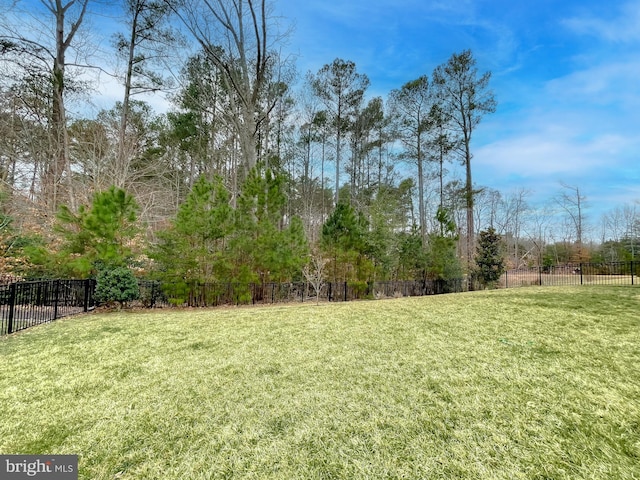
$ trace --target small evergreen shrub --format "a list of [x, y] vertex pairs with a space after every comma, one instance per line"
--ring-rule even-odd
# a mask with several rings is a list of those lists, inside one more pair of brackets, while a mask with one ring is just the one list
[[348, 286], [352, 291], [354, 299], [364, 299], [373, 298], [370, 294], [371, 290], [370, 289], [370, 285], [365, 281], [352, 281], [348, 282]]
[[188, 283], [182, 280], [176, 280], [178, 281], [164, 282], [162, 284], [162, 290], [165, 297], [170, 305], [178, 307], [184, 305], [188, 301], [190, 292], [192, 288]]
[[126, 303], [139, 298], [139, 288], [138, 283], [132, 272], [128, 268], [122, 267], [117, 267], [109, 269], [105, 269], [99, 272], [96, 281], [96, 289], [95, 296], [98, 301], [105, 304], [113, 304], [115, 301], [119, 303], [120, 308], [124, 307]]
[[492, 227], [487, 230], [480, 232], [477, 249], [476, 260], [477, 267], [474, 273], [475, 279], [486, 288], [496, 288], [498, 282], [505, 270], [505, 265], [503, 253], [503, 244], [502, 239]]

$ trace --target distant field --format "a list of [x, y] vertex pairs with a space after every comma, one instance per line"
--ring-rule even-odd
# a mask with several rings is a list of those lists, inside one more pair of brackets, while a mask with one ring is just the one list
[[619, 286], [531, 288], [321, 305], [304, 304], [203, 310], [168, 310], [88, 315], [68, 318], [0, 339], [0, 453], [79, 454], [81, 479], [506, 479], [640, 479], [640, 288]]

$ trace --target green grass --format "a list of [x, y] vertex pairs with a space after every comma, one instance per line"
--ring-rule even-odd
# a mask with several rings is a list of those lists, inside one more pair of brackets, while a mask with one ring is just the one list
[[335, 304], [97, 314], [65, 319], [0, 340], [0, 453], [79, 454], [81, 479], [393, 479], [640, 479], [640, 288], [602, 287], [529, 288], [431, 297]]

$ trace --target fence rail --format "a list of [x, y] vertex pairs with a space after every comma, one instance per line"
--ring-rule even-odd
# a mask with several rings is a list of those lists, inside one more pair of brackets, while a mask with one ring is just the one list
[[535, 285], [542, 286], [604, 285], [636, 285], [640, 283], [638, 276], [640, 272], [640, 262], [629, 261], [629, 262], [589, 263], [577, 263], [545, 267], [536, 267], [510, 270], [504, 273], [499, 282], [499, 288], [510, 288]]
[[406, 296], [419, 296], [458, 292], [463, 290], [462, 278], [448, 281], [440, 280], [411, 281], [359, 282], [324, 282], [317, 293], [310, 282], [248, 284], [238, 283], [195, 283], [139, 281], [140, 293], [139, 305], [145, 307], [167, 307], [171, 306], [210, 307], [223, 305], [268, 304], [315, 301], [317, 296], [318, 300], [336, 302], [366, 299]]
[[88, 311], [95, 307], [94, 296], [95, 280], [50, 280], [46, 281], [16, 282], [6, 285], [0, 286], [0, 335], [10, 334], [37, 325], [50, 322], [65, 316]]

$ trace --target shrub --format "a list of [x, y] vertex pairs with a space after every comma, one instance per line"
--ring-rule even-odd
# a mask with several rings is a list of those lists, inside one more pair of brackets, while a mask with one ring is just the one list
[[160, 284], [163, 296], [166, 298], [168, 303], [173, 306], [181, 306], [188, 302], [191, 286], [183, 280], [177, 280], [173, 281], [164, 281]]
[[492, 227], [480, 233], [477, 249], [476, 260], [477, 267], [475, 272], [475, 277], [483, 286], [491, 288], [495, 288], [499, 279], [505, 271], [505, 264], [503, 254], [503, 243], [501, 238]]
[[373, 297], [371, 296], [372, 289], [368, 282], [363, 281], [353, 281], [348, 283], [348, 287], [352, 289], [352, 294], [355, 299], [369, 299]]
[[109, 304], [116, 302], [120, 303], [120, 308], [124, 307], [125, 303], [139, 298], [139, 288], [138, 283], [132, 272], [128, 268], [122, 267], [116, 267], [112, 269], [107, 269], [100, 271], [97, 277], [97, 282], [95, 295], [97, 300], [102, 303]]

